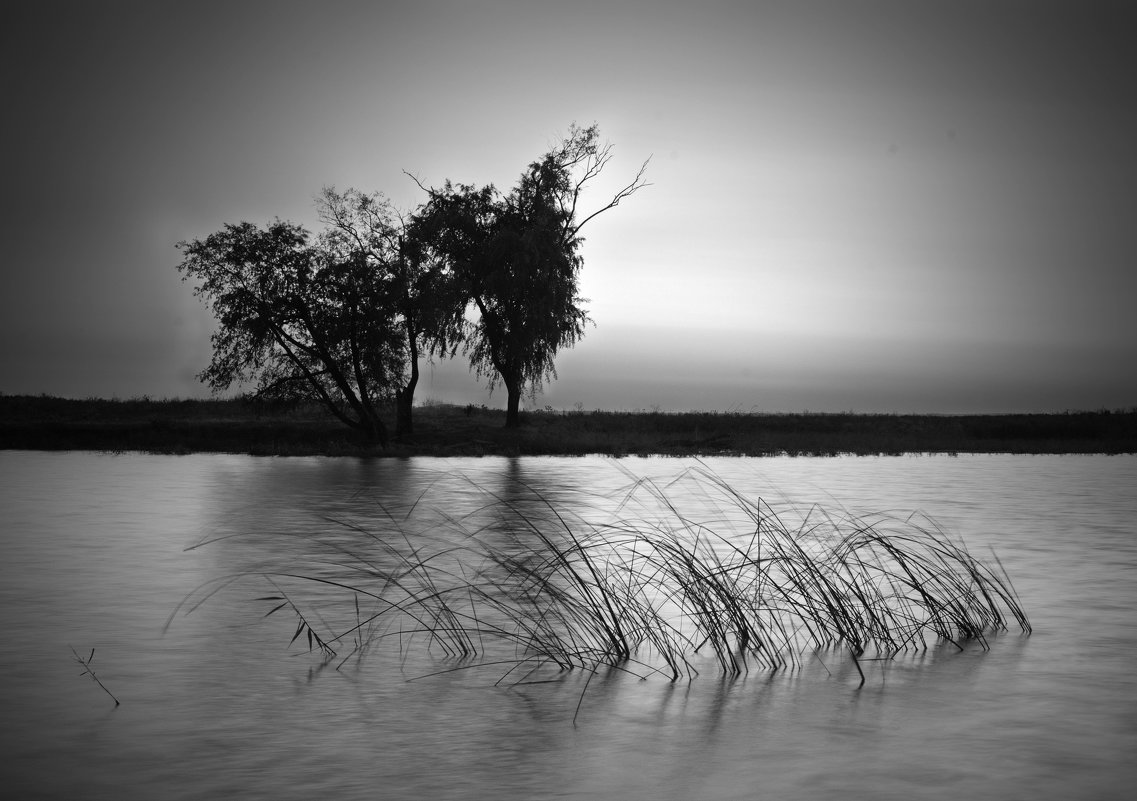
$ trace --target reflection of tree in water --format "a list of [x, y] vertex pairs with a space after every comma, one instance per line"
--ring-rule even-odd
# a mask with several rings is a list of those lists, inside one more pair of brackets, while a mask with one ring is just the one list
[[486, 508], [492, 517], [492, 524], [485, 532], [486, 543], [506, 548], [511, 541], [521, 539], [531, 549], [537, 530], [550, 537], [568, 533], [564, 529], [579, 529], [588, 517], [593, 516], [602, 507], [605, 497], [598, 493], [590, 493], [567, 481], [565, 477], [532, 467], [533, 462], [519, 457], [510, 457], [504, 460], [504, 468], [489, 480], [476, 488], [490, 504]]

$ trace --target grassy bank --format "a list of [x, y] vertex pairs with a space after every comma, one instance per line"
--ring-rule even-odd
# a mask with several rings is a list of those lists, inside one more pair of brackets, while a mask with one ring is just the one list
[[0, 449], [135, 451], [163, 453], [228, 452], [264, 455], [579, 455], [595, 453], [615, 455], [799, 455], [935, 453], [1137, 453], [1137, 410], [1001, 415], [799, 414], [534, 411], [525, 413], [520, 429], [504, 430], [504, 411], [436, 404], [416, 409], [415, 434], [384, 451], [359, 442], [352, 432], [314, 406], [269, 405], [248, 400], [74, 400], [42, 396], [0, 396]]

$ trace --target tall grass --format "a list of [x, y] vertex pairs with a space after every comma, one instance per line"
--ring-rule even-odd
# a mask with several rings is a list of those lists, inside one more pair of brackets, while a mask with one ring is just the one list
[[[946, 644], [988, 646], [988, 636], [1013, 624], [1028, 633], [1031, 627], [1002, 565], [980, 562], [956, 539], [925, 517], [835, 515], [815, 506], [802, 511], [747, 496], [700, 468], [667, 485], [637, 479], [621, 498], [573, 512], [524, 484], [511, 486], [508, 497], [481, 490], [485, 501], [476, 513], [457, 518], [429, 512], [424, 498], [404, 512], [385, 510], [375, 525], [344, 524], [318, 543], [329, 558], [301, 569], [247, 572], [270, 583], [274, 592], [259, 599], [297, 617], [293, 640], [303, 639], [340, 664], [377, 647], [422, 648], [444, 660], [439, 670], [495, 665], [503, 682], [524, 682], [543, 669], [596, 671], [611, 668], [677, 679], [694, 676], [710, 664], [726, 675], [795, 669], [817, 654], [850, 658], [864, 683], [864, 659], [885, 659]], [[680, 501], [694, 498], [702, 512], [696, 516]], [[284, 585], [319, 589], [315, 594], [281, 589]], [[203, 588], [201, 598], [185, 600], [189, 609], [214, 590]]]

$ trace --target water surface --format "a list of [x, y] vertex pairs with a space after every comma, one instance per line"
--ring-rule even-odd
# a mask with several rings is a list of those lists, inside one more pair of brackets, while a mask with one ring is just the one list
[[[1132, 666], [1137, 658], [1137, 456], [1040, 456], [712, 459], [700, 463], [660, 459], [265, 459], [222, 455], [166, 456], [0, 451], [0, 693], [4, 785], [26, 798], [577, 798], [684, 799], [877, 797], [882, 798], [1120, 798], [1137, 780], [1137, 683]], [[753, 673], [729, 682], [710, 669], [691, 682], [641, 681], [622, 673], [591, 680], [578, 711], [584, 677], [515, 688], [496, 686], [492, 669], [426, 675], [446, 666], [419, 649], [378, 648], [337, 670], [289, 641], [295, 625], [287, 616], [264, 617], [266, 587], [245, 581], [228, 586], [164, 629], [172, 612], [202, 585], [228, 574], [326, 559], [320, 537], [352, 544], [349, 524], [382, 532], [388, 513], [418, 502], [419, 521], [476, 515], [488, 492], [521, 503], [529, 489], [592, 518], [618, 514], [614, 503], [637, 475], [668, 481], [688, 467], [705, 466], [748, 495], [860, 512], [921, 510], [964, 538], [976, 556], [997, 550], [1036, 628], [1029, 638], [1014, 631], [993, 639], [990, 651], [941, 649], [869, 668], [864, 688], [848, 664], [816, 662], [794, 673]], [[123, 704], [117, 708], [72, 660], [69, 645], [85, 655], [95, 647], [94, 669]], [[697, 508], [701, 500], [675, 486], [676, 498]]]

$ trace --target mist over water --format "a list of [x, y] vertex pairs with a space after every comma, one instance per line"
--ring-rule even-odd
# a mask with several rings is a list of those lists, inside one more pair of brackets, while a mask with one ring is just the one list
[[[877, 797], [882, 798], [1118, 798], [1137, 780], [1137, 682], [1131, 668], [1137, 653], [1137, 457], [1059, 456], [711, 459], [700, 462], [660, 459], [271, 459], [218, 455], [177, 457], [0, 451], [0, 599], [3, 783], [21, 797], [147, 798], [594, 797], [680, 799]], [[1014, 631], [992, 638], [990, 650], [941, 648], [867, 666], [864, 688], [848, 660], [809, 661], [796, 672], [723, 679], [712, 662], [690, 683], [616, 673], [587, 680], [584, 675], [518, 687], [494, 686], [503, 669], [436, 672], [450, 666], [417, 645], [400, 651], [395, 639], [337, 670], [289, 641], [296, 624], [289, 616], [264, 617], [270, 587], [250, 580], [230, 584], [162, 630], [179, 603], [208, 581], [260, 568], [322, 569], [321, 538], [361, 548], [346, 524], [389, 533], [389, 516], [415, 505], [422, 536], [447, 537], [447, 519], [482, 520], [488, 492], [522, 504], [534, 489], [558, 507], [593, 520], [640, 514], [642, 507], [618, 504], [638, 476], [666, 485], [687, 467], [708, 468], [740, 492], [779, 503], [857, 513], [922, 511], [964, 538], [973, 554], [986, 560], [994, 547], [1035, 626], [1029, 638]], [[669, 486], [669, 497], [697, 514], [720, 514], [682, 483]], [[122, 704], [119, 708], [76, 665], [68, 648], [95, 655], [91, 666]]]

